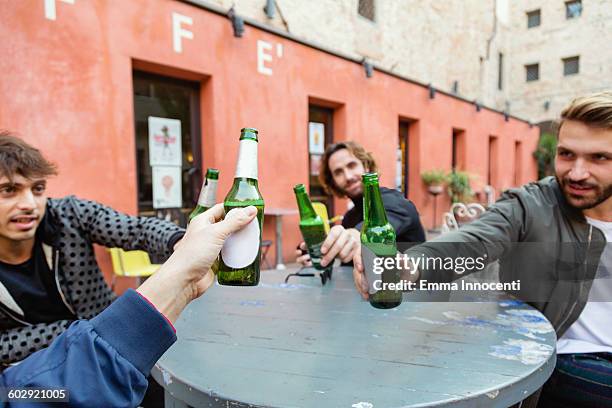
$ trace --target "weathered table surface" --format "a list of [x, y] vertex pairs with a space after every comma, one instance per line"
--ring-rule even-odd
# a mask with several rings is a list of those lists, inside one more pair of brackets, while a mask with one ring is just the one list
[[397, 309], [378, 310], [361, 300], [354, 288], [350, 268], [335, 268], [332, 282], [322, 287], [318, 277], [292, 278], [288, 284], [281, 283], [288, 271], [264, 271], [259, 287], [245, 288], [214, 286], [200, 299], [192, 303], [176, 323], [178, 341], [158, 362], [151, 374], [166, 389], [166, 407], [202, 406], [213, 407], [265, 406], [270, 407], [348, 407], [367, 408], [416, 406], [507, 407], [523, 399], [541, 386], [551, 374], [555, 364], [555, 332], [543, 316], [527, 305], [515, 301], [402, 303]]

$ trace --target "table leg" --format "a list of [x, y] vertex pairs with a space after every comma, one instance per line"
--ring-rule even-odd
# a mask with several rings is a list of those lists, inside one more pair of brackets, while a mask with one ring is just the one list
[[283, 262], [282, 241], [282, 215], [276, 215], [275, 220], [276, 232], [275, 230], [276, 242], [276, 269], [281, 270], [287, 269]]

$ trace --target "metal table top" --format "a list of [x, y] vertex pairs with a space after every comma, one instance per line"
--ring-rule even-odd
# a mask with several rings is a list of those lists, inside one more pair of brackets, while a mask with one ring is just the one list
[[167, 401], [176, 400], [174, 406], [238, 407], [245, 406], [290, 407], [345, 407], [368, 408], [417, 406], [506, 407], [524, 399], [543, 384], [554, 370], [556, 337], [552, 327], [542, 315], [527, 305], [517, 301], [404, 303], [396, 309], [378, 310], [361, 300], [353, 286], [350, 268], [335, 268], [332, 282], [322, 287], [319, 278], [294, 278], [287, 284], [282, 283], [287, 271], [263, 271], [260, 286], [244, 288], [214, 286], [201, 298], [191, 304], [176, 324], [178, 341], [158, 362], [151, 374], [166, 390]]

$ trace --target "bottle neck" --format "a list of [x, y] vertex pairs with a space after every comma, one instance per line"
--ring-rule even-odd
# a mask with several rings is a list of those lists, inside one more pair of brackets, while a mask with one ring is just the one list
[[304, 192], [297, 192], [295, 193], [299, 211], [300, 217], [301, 220], [312, 219], [316, 218], [317, 215], [313, 207], [310, 199], [308, 195]]
[[218, 183], [218, 180], [212, 179], [206, 179], [202, 187], [199, 197], [198, 201], [198, 205], [204, 207], [209, 208], [213, 207], [216, 203], [216, 199]]
[[239, 151], [236, 169], [235, 178], [258, 179], [258, 144], [256, 141], [249, 139], [244, 139], [239, 141]]
[[384, 207], [380, 190], [378, 183], [365, 183], [364, 188], [363, 204], [364, 224], [371, 226], [382, 226], [388, 224], [387, 216]]

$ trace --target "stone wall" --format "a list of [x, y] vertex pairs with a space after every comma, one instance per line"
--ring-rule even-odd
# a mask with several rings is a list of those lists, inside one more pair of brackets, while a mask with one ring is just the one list
[[[267, 0], [207, 0], [209, 4], [228, 9], [234, 4], [237, 14], [288, 32], [295, 36], [357, 58], [366, 57], [379, 67], [450, 92], [455, 91], [464, 98], [478, 100], [487, 105], [536, 122], [554, 119], [569, 100], [579, 94], [612, 88], [612, 6], [612, 2], [603, 0], [583, 0], [583, 12], [580, 17], [567, 20], [565, 14], [565, 2], [560, 0], [455, 0], [426, 2], [415, 0], [375, 0], [375, 20], [371, 21], [357, 14], [358, 0], [319, 0], [312, 2], [297, 0], [276, 0], [275, 15], [270, 20], [263, 11]], [[572, 76], [563, 76], [562, 58], [580, 55], [580, 73]], [[540, 80], [529, 83], [525, 81], [525, 64], [540, 63]], [[527, 29], [526, 12], [541, 8], [541, 26]], [[503, 73], [502, 90], [498, 89], [499, 53], [503, 54]]]

